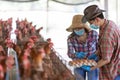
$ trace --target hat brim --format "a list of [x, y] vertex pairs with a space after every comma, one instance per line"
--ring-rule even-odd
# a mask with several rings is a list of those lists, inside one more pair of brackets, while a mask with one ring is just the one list
[[[86, 18], [85, 14], [82, 18], [82, 22], [85, 23], [88, 21]], [[106, 12], [106, 10], [101, 10], [100, 13], [96, 14], [98, 15], [92, 16], [95, 17], [102, 13], [102, 12]]]
[[66, 31], [71, 32], [73, 32], [73, 29], [78, 28], [85, 28], [82, 26], [86, 26], [83, 24], [72, 24], [71, 26], [66, 29]]
[[85, 28], [89, 31], [92, 29], [90, 28], [89, 28], [87, 24], [79, 24], [79, 26], [75, 27], [73, 26], [75, 25], [72, 25], [66, 29], [66, 31], [71, 32], [73, 32], [73, 29], [76, 28]]
[[87, 20], [85, 16], [82, 17], [82, 22], [85, 23], [87, 22]]
[[66, 29], [66, 31], [71, 32], [73, 31], [73, 26], [72, 25]]

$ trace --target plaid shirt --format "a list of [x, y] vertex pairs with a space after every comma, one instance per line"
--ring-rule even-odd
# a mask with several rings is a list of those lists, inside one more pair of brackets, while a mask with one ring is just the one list
[[[98, 80], [114, 80], [117, 75], [118, 75], [120, 68], [120, 31], [118, 27], [111, 21], [110, 20], [107, 26], [101, 26], [104, 28], [100, 29], [100, 33], [98, 45], [98, 51], [100, 56], [100, 60], [101, 59], [111, 60], [109, 61], [111, 62], [105, 65], [100, 68], [100, 79]], [[107, 24], [108, 21], [106, 20], [105, 24]]]
[[74, 35], [74, 33], [73, 33], [69, 36], [67, 40], [68, 48], [68, 56], [73, 59], [76, 58], [75, 55], [76, 52], [87, 52], [87, 56], [86, 57], [94, 53], [95, 53], [96, 49], [97, 49], [98, 37], [98, 33], [96, 31], [92, 30], [88, 33], [88, 34], [87, 38], [86, 43], [82, 43], [78, 41], [78, 36]]

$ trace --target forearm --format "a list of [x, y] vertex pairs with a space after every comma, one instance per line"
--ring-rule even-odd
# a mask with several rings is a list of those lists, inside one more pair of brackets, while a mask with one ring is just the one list
[[72, 59], [76, 58], [75, 57], [75, 54], [71, 53], [68, 53], [68, 57]]
[[91, 70], [93, 70], [97, 68], [99, 68], [109, 63], [111, 61], [102, 59], [98, 61], [97, 65], [91, 68]]

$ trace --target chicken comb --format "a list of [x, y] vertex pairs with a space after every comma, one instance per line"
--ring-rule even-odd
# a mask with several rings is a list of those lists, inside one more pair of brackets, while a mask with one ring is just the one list
[[27, 41], [29, 42], [34, 43], [34, 42], [31, 38]]
[[12, 40], [9, 38], [8, 37], [5, 41], [5, 43], [12, 43]]
[[19, 31], [17, 28], [14, 32], [14, 33], [18, 33]]
[[30, 39], [34, 39], [39, 38], [35, 35], [30, 37], [32, 38]]

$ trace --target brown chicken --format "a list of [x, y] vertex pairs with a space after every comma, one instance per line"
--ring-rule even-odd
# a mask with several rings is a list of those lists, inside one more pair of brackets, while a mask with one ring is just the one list
[[53, 43], [52, 43], [50, 38], [48, 38], [47, 41], [46, 46], [45, 44], [44, 48], [46, 55], [49, 55], [51, 52], [52, 46], [53, 48]]
[[6, 71], [6, 66], [5, 62], [6, 58], [6, 54], [2, 46], [0, 44], [0, 80], [4, 80], [5, 75]]
[[4, 80], [4, 70], [2, 65], [0, 63], [0, 80]]
[[19, 57], [21, 53], [22, 52], [20, 47], [14, 43], [13, 44], [13, 48], [16, 52], [17, 53], [17, 57]]
[[36, 53], [38, 54], [33, 54], [35, 55], [31, 57], [33, 57], [32, 62], [33, 60], [32, 64], [33, 62], [33, 70], [34, 74], [32, 74], [32, 76], [33, 80], [43, 80], [43, 75], [44, 77], [43, 73], [44, 69], [43, 71], [43, 59], [45, 56], [45, 52], [43, 46], [37, 46], [36, 49]]
[[31, 70], [32, 68], [31, 67], [32, 63], [31, 65], [32, 61], [31, 62], [32, 58], [32, 55], [30, 54], [35, 53], [33, 46], [34, 48], [34, 44], [32, 40], [28, 40], [30, 41], [26, 42], [26, 44], [25, 44], [21, 54], [20, 55], [19, 59], [17, 60], [19, 60], [20, 68], [20, 74], [22, 78], [21, 80], [26, 80], [30, 78], [31, 76]]

